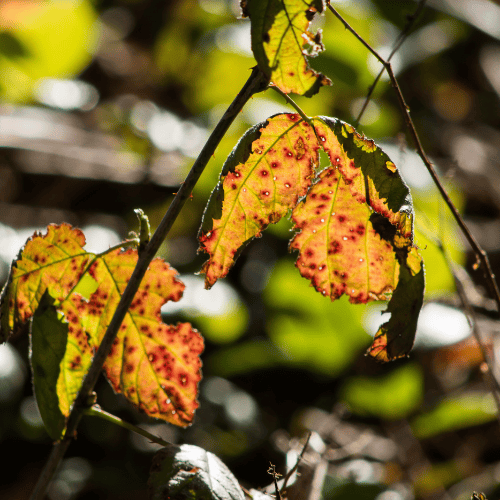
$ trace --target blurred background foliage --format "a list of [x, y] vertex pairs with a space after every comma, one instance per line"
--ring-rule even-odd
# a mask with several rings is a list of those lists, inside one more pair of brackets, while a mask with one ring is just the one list
[[[262, 487], [271, 481], [266, 472], [270, 460], [282, 472], [295, 462], [305, 431], [313, 431], [307, 467], [325, 470], [323, 499], [411, 500], [415, 498], [466, 499], [477, 489], [494, 498], [500, 493], [500, 439], [495, 402], [484, 380], [484, 363], [460, 306], [449, 265], [452, 261], [463, 278], [487, 350], [493, 357], [498, 351], [498, 322], [493, 304], [474, 260], [406, 135], [397, 100], [386, 78], [381, 79], [358, 129], [381, 144], [400, 169], [412, 191], [416, 214], [416, 240], [426, 264], [426, 302], [420, 319], [416, 345], [410, 359], [382, 366], [362, 356], [383, 318], [384, 305], [352, 306], [344, 298], [332, 304], [316, 293], [298, 273], [287, 250], [291, 222], [283, 220], [246, 248], [229, 277], [205, 292], [202, 278], [196, 275], [205, 259], [197, 253], [196, 232], [207, 200], [226, 157], [246, 128], [290, 107], [272, 90], [256, 95], [242, 111], [220, 145], [160, 252], [177, 269], [188, 287], [181, 302], [164, 306], [166, 321], [190, 320], [207, 338], [199, 408], [194, 426], [184, 431], [146, 419], [101, 381], [97, 399], [104, 408], [173, 442], [190, 442], [220, 455], [246, 487]], [[102, 251], [137, 228], [133, 208], [142, 207], [156, 226], [212, 129], [247, 78], [254, 63], [250, 49], [249, 21], [240, 19], [236, 0], [2, 0], [0, 10], [0, 280], [5, 281], [10, 263], [29, 236], [50, 223], [69, 222], [84, 229], [90, 250]], [[404, 44], [392, 62], [422, 141], [476, 237], [489, 253], [497, 276], [500, 266], [500, 5], [490, 0], [429, 0]], [[145, 483], [155, 445], [112, 425], [86, 417], [49, 493], [50, 499], [146, 499]], [[0, 440], [4, 459], [0, 475], [1, 498], [27, 499], [52, 446], [41, 422], [30, 386], [28, 335], [20, 335], [0, 348]], [[307, 114], [326, 114], [353, 123], [380, 65], [330, 14], [314, 20], [314, 29], [322, 28], [326, 50], [311, 63], [334, 82], [311, 99], [296, 98]], [[386, 56], [418, 4], [412, 0], [339, 0], [332, 3], [379, 52]]]

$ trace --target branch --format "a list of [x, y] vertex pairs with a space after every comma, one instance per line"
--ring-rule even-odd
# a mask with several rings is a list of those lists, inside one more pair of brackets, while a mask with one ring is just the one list
[[31, 496], [31, 500], [41, 500], [51, 479], [75, 434], [76, 430], [85, 408], [85, 403], [89, 395], [93, 390], [120, 326], [131, 304], [149, 265], [167, 235], [206, 166], [229, 127], [248, 100], [255, 94], [267, 88], [268, 81], [264, 75], [255, 67], [247, 81], [216, 126], [169, 207], [163, 219], [139, 258], [135, 268], [94, 358], [91, 366], [83, 382], [68, 419], [65, 435], [62, 440], [54, 445], [53, 449]]
[[354, 30], [330, 4], [329, 9], [339, 18], [344, 25], [375, 57], [383, 64], [389, 75], [393, 88], [395, 89], [405, 122], [411, 135], [418, 153], [425, 165], [438, 189], [442, 197], [451, 211], [459, 227], [475, 253], [478, 263], [482, 265], [485, 278], [496, 302], [497, 306], [497, 312], [500, 312], [500, 291], [497, 284], [487, 255], [470, 231], [457, 209], [453, 203], [440, 180], [432, 164], [425, 153], [410, 115], [409, 109], [406, 103], [396, 78], [393, 72], [390, 62], [386, 61]]
[[[412, 15], [408, 16], [407, 24], [405, 26], [398, 36], [390, 53], [387, 60], [389, 62], [405, 41], [407, 38], [414, 24], [419, 16], [425, 5], [427, 0], [420, 0], [416, 10]], [[370, 87], [362, 107], [354, 123], [355, 129], [359, 124], [361, 118], [365, 111], [373, 93], [375, 88], [384, 72], [386, 66], [383, 66]]]

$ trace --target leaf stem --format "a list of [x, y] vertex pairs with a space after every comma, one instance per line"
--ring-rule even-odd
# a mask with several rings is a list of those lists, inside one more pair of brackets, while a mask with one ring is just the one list
[[389, 75], [393, 87], [397, 95], [404, 119], [418, 153], [425, 165], [441, 195], [451, 211], [459, 227], [472, 248], [479, 263], [482, 265], [485, 278], [497, 305], [497, 312], [500, 313], [500, 291], [497, 284], [487, 255], [469, 229], [448, 194], [446, 190], [441, 182], [433, 165], [428, 158], [423, 148], [409, 112], [409, 108], [406, 103], [401, 90], [392, 69], [391, 63], [383, 59], [343, 18], [329, 3], [328, 7], [334, 14], [355, 37], [383, 64]]
[[305, 122], [309, 124], [312, 127], [319, 145], [322, 142], [320, 141], [313, 123], [312, 119], [308, 117], [296, 102], [287, 94], [283, 92], [280, 88], [273, 84], [272, 83], [269, 87], [274, 90], [284, 98], [287, 102], [289, 104], [295, 109]]
[[244, 85], [214, 129], [177, 193], [158, 227], [141, 255], [126, 287], [111, 321], [96, 353], [91, 366], [83, 382], [68, 420], [65, 435], [62, 440], [54, 445], [51, 453], [31, 496], [31, 500], [42, 500], [47, 487], [74, 436], [85, 407], [85, 403], [89, 395], [93, 390], [120, 326], [131, 304], [150, 263], [157, 252], [168, 233], [221, 140], [238, 114], [246, 103], [254, 94], [266, 89], [268, 85], [268, 80], [262, 72], [255, 67], [247, 81]]
[[151, 441], [160, 445], [165, 446], [172, 444], [158, 437], [139, 427], [129, 423], [103, 410], [97, 405], [94, 405], [90, 407], [83, 410], [83, 414], [100, 418], [147, 438]]

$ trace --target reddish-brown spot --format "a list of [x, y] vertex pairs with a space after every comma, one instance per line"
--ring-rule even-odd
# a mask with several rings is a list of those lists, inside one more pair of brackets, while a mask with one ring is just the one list
[[342, 246], [339, 241], [335, 240], [333, 241], [332, 241], [330, 249], [329, 254], [335, 254], [339, 253], [342, 249]]
[[231, 188], [234, 190], [237, 189], [237, 185], [236, 184], [232, 184]]
[[293, 77], [294, 75], [295, 77], [295, 73], [293, 72], [289, 72], [289, 74], [288, 72], [289, 76]]
[[265, 170], [262, 170], [261, 169], [260, 174], [262, 177], [266, 177], [268, 174], [269, 173]]
[[309, 250], [306, 250], [305, 255], [309, 257], [311, 257], [315, 254], [314, 253], [311, 249], [307, 249]]
[[345, 222], [346, 218], [344, 215], [339, 215], [338, 217], [338, 221], [341, 223]]
[[357, 234], [361, 236], [363, 236], [365, 232], [365, 227], [361, 224], [359, 224], [356, 229]]
[[134, 365], [131, 363], [129, 363], [125, 365], [125, 371], [128, 373], [132, 373], [134, 370]]
[[322, 200], [326, 201], [330, 199], [330, 197], [328, 195], [324, 194], [322, 194], [321, 197]]
[[272, 162], [271, 165], [272, 168], [279, 168], [280, 164], [277, 162]]
[[299, 115], [295, 114], [289, 114], [288, 116], [291, 121], [298, 121], [299, 119]]
[[127, 349], [127, 353], [129, 354], [133, 354], [137, 349], [137, 347], [135, 346], [129, 346]]
[[356, 166], [353, 160], [351, 160], [349, 165], [350, 165], [351, 168], [355, 168]]
[[346, 185], [348, 185], [352, 184], [353, 181], [350, 179], [345, 179], [345, 181], [344, 181]]

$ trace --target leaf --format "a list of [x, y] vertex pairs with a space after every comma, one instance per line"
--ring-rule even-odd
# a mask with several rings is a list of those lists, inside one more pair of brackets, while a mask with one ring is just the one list
[[[63, 226], [49, 225], [47, 235], [35, 234], [28, 242], [13, 266], [9, 285], [4, 291], [5, 303], [2, 308], [7, 319], [5, 334], [14, 328], [18, 328], [32, 316], [45, 292], [53, 297], [56, 311], [65, 316], [67, 339], [63, 353], [58, 355], [59, 362], [57, 383], [50, 379], [50, 389], [57, 395], [59, 411], [67, 417], [91, 361], [92, 351], [98, 348], [138, 259], [136, 250], [113, 249], [98, 256], [84, 251], [85, 237], [81, 231], [63, 223]], [[190, 424], [197, 406], [197, 385], [201, 377], [201, 363], [199, 356], [203, 349], [203, 339], [188, 323], [171, 326], [161, 322], [160, 308], [168, 300], [179, 301], [185, 286], [176, 278], [177, 272], [160, 259], [154, 259], [151, 263], [120, 329], [104, 368], [111, 383], [117, 392], [122, 392], [133, 403], [149, 415], [183, 426]], [[97, 283], [88, 301], [77, 292], [79, 282], [84, 279]], [[41, 329], [39, 320], [35, 328]], [[52, 365], [46, 369], [56, 370]]]
[[[312, 120], [314, 130], [296, 114], [284, 114], [271, 117], [266, 124], [250, 130], [232, 152], [221, 174], [221, 181], [211, 197], [200, 232], [200, 248], [211, 256], [200, 271], [206, 274], [206, 287], [210, 288], [217, 279], [226, 275], [242, 248], [254, 237], [259, 237], [269, 223], [275, 223], [291, 209], [296, 232], [289, 247], [300, 252], [296, 263], [301, 275], [309, 279], [316, 290], [334, 300], [346, 293], [352, 303], [394, 299], [388, 310], [395, 314], [377, 338], [370, 355], [385, 361], [406, 355], [412, 347], [419, 312], [423, 302], [424, 276], [422, 260], [413, 246], [413, 211], [410, 193], [393, 162], [374, 142], [357, 133], [351, 126], [339, 120], [326, 117], [317, 117]], [[328, 154], [330, 164], [312, 180], [320, 147]], [[403, 322], [402, 318], [407, 313], [411, 320]]]
[[151, 500], [158, 500], [168, 498], [200, 500], [244, 500], [245, 496], [235, 477], [223, 462], [215, 455], [196, 446], [184, 444], [180, 446], [173, 445], [159, 450], [153, 459], [148, 485], [148, 495]]
[[[179, 301], [185, 286], [176, 278], [177, 272], [160, 259], [155, 259], [151, 263], [117, 335], [114, 345], [104, 365], [105, 372], [115, 391], [123, 394], [134, 404], [151, 416], [161, 418], [177, 425], [186, 426], [191, 422], [198, 403], [196, 399], [198, 383], [201, 379], [201, 363], [199, 356], [203, 350], [202, 337], [187, 323], [170, 326], [161, 322], [160, 308], [168, 300]], [[121, 251], [117, 249], [105, 255], [93, 264], [89, 272], [100, 285], [90, 298], [87, 308], [80, 312], [86, 323], [93, 344], [99, 345], [138, 259], [136, 250]]]
[[294, 93], [310, 97], [318, 92], [319, 88], [324, 85], [331, 85], [331, 81], [320, 73], [317, 73], [308, 66], [307, 56], [313, 57], [325, 49], [321, 41], [321, 32], [314, 34], [308, 31], [310, 22], [316, 13], [323, 13], [325, 6], [323, 0], [241, 0], [243, 15], [251, 17], [251, 31], [252, 49], [260, 69], [285, 93]]
[[391, 319], [382, 325], [376, 334], [374, 341], [367, 354], [379, 361], [389, 361], [406, 356], [413, 346], [419, 313], [422, 308], [425, 284], [424, 271], [424, 265], [416, 249], [412, 248], [405, 264], [400, 266], [399, 282], [385, 312], [391, 312]]
[[344, 294], [348, 294], [352, 303], [365, 303], [371, 300], [388, 300], [397, 283], [399, 267], [394, 250], [391, 244], [382, 238], [374, 227], [370, 218], [372, 211], [365, 203], [360, 203], [352, 196], [349, 188], [339, 170], [331, 167], [321, 172], [319, 180], [310, 190], [305, 200], [294, 209], [292, 217], [296, 229], [301, 229], [290, 242], [290, 249], [299, 250], [299, 255], [296, 264], [302, 276], [309, 279], [317, 291], [334, 300]]
[[68, 331], [68, 325], [59, 317], [53, 304], [53, 300], [46, 290], [40, 302], [40, 306], [34, 314], [31, 329], [30, 359], [33, 376], [33, 387], [40, 414], [50, 437], [56, 441], [62, 436], [65, 425], [65, 418], [59, 407], [59, 399], [55, 390], [60, 371], [60, 366], [66, 350]]
[[201, 245], [199, 249], [209, 254], [210, 258], [204, 265], [201, 272], [206, 274], [205, 285], [208, 289], [220, 278], [225, 277], [235, 261], [243, 246], [255, 237], [259, 237], [268, 224], [278, 222], [297, 202], [300, 197], [305, 195], [314, 175], [314, 169], [318, 162], [317, 144], [311, 127], [295, 114], [282, 114], [273, 117], [251, 129], [246, 133], [228, 158], [223, 168], [219, 184], [213, 192], [204, 215], [199, 237]]
[[83, 249], [85, 238], [82, 232], [78, 229], [74, 229], [68, 224], [59, 225], [48, 225], [46, 237], [36, 232], [27, 242], [22, 252], [22, 257], [17, 260], [12, 267], [8, 292], [8, 297], [4, 297], [6, 308], [2, 307], [2, 341], [7, 340], [11, 331], [16, 332], [34, 313], [44, 292], [48, 289], [51, 296], [55, 299], [56, 305], [64, 301], [70, 292], [76, 285], [84, 273], [87, 265], [94, 256]]

